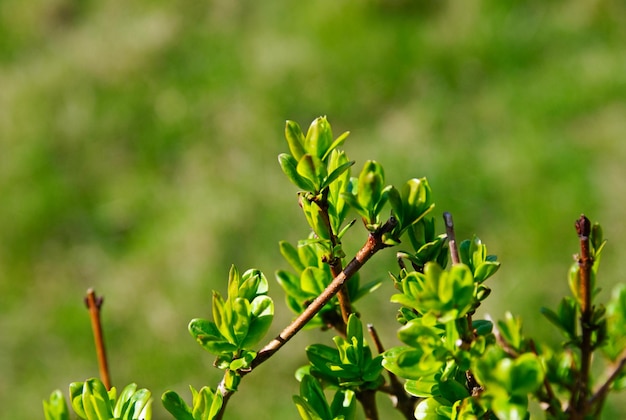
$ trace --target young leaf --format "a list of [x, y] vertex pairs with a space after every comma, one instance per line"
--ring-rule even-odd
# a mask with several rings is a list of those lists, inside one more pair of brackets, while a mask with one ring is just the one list
[[304, 177], [299, 174], [297, 169], [298, 165], [298, 161], [295, 160], [293, 156], [283, 153], [278, 156], [279, 163], [283, 171], [289, 180], [295, 185], [303, 190], [311, 192], [315, 192], [315, 187], [311, 181]]
[[317, 157], [310, 154], [305, 154], [298, 162], [296, 168], [297, 174], [307, 180], [313, 186], [313, 190], [311, 191], [316, 193], [320, 191], [324, 180], [327, 175], [326, 165]]
[[190, 321], [188, 328], [189, 332], [200, 345], [212, 354], [219, 355], [223, 353], [229, 353], [237, 350], [237, 346], [233, 343], [229, 342], [220, 332], [215, 323], [204, 319], [194, 319]]
[[298, 274], [302, 272], [306, 267], [301, 263], [299, 254], [297, 249], [287, 241], [279, 241], [279, 249], [281, 254], [290, 265], [295, 269]]
[[43, 405], [45, 420], [70, 420], [69, 411], [66, 403], [62, 393], [60, 390], [55, 390], [50, 396], [48, 400], [43, 400]]
[[180, 396], [176, 392], [172, 391], [166, 391], [162, 396], [161, 400], [164, 407], [167, 411], [173, 415], [176, 420], [195, 420], [192, 414], [192, 410]]
[[333, 142], [333, 137], [331, 127], [326, 118], [327, 117], [317, 117], [311, 124], [307, 132], [305, 140], [305, 149], [307, 153], [312, 155], [321, 160], [326, 155], [330, 152], [330, 147]]
[[305, 139], [304, 135], [300, 127], [296, 122], [287, 120], [285, 128], [285, 135], [291, 154], [297, 162], [305, 153], [304, 145]]

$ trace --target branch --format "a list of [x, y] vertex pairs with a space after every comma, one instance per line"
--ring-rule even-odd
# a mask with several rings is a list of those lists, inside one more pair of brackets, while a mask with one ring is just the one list
[[454, 229], [454, 225], [453, 221], [452, 216], [449, 212], [444, 212], [443, 215], [449, 246], [452, 264], [456, 264], [460, 263], [459, 251], [456, 242], [456, 238]]
[[626, 351], [624, 351], [604, 382], [595, 392], [590, 401], [590, 406], [600, 409], [610, 390], [610, 388], [613, 383], [619, 376], [622, 372], [626, 366]]
[[[389, 371], [388, 372], [390, 382], [390, 386], [387, 390], [391, 398], [394, 403], [394, 407], [403, 414], [404, 417], [408, 420], [414, 419], [414, 414], [417, 398], [410, 395], [406, 392], [403, 385], [395, 374]], [[367, 328], [373, 340], [378, 353], [384, 353], [384, 347], [376, 330], [371, 324], [368, 324]]]
[[[322, 216], [330, 235], [331, 248], [330, 259], [326, 262], [330, 265], [331, 272], [334, 278], [340, 275], [343, 268], [341, 259], [335, 256], [334, 253], [336, 246], [340, 244], [339, 239], [333, 229], [330, 219], [328, 198], [329, 188], [324, 188], [321, 199], [316, 201], [322, 211]], [[345, 337], [346, 332], [346, 327], [348, 322], [349, 316], [353, 311], [347, 289], [345, 283], [337, 293], [338, 300], [342, 318], [342, 322], [331, 325]]]
[[[299, 332], [342, 288], [346, 281], [359, 271], [364, 264], [377, 252], [389, 246], [384, 243], [383, 236], [387, 233], [391, 232], [398, 222], [396, 218], [391, 217], [387, 222], [374, 232], [370, 233], [366, 242], [356, 255], [333, 280], [320, 295], [318, 295], [304, 311], [275, 338], [259, 351], [250, 368], [238, 372], [242, 378], [271, 357], [285, 344]], [[223, 398], [223, 404], [216, 418], [218, 420], [222, 418], [228, 401], [233, 391], [225, 388], [223, 378], [218, 388]]]
[[100, 315], [100, 310], [103, 303], [103, 297], [97, 297], [94, 290], [90, 288], [87, 292], [87, 296], [85, 298], [85, 302], [89, 311], [98, 361], [100, 376], [103, 383], [107, 390], [111, 390], [111, 382], [108, 367], [106, 352], [102, 330]]
[[388, 246], [383, 241], [383, 235], [391, 231], [397, 224], [397, 220], [392, 217], [382, 226], [376, 231], [369, 234], [367, 241], [357, 254], [346, 266], [343, 270], [328, 286], [304, 311], [273, 340], [262, 349], [252, 363], [252, 369], [262, 363], [273, 355], [277, 351], [310, 321], [338, 292], [343, 286], [347, 280], [353, 276], [376, 252]]
[[579, 273], [578, 292], [580, 297], [581, 315], [580, 321], [582, 334], [580, 347], [581, 351], [581, 369], [576, 390], [573, 394], [575, 408], [580, 416], [584, 416], [587, 412], [589, 407], [589, 395], [590, 371], [592, 352], [592, 334], [593, 330], [592, 319], [592, 315], [593, 309], [591, 305], [591, 272], [593, 264], [593, 257], [590, 250], [590, 244], [591, 224], [588, 218], [583, 215], [575, 223], [576, 230], [580, 243], [580, 253], [577, 259], [579, 267]]

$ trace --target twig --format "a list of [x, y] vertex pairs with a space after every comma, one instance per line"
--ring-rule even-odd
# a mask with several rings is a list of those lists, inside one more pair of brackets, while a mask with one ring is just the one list
[[107, 390], [111, 390], [111, 382], [109, 372], [105, 346], [100, 316], [100, 313], [103, 302], [103, 297], [97, 297], [94, 290], [90, 288], [87, 292], [85, 299], [85, 302], [89, 311], [98, 361], [100, 376], [103, 383]]
[[[348, 279], [358, 272], [363, 265], [375, 254], [382, 249], [387, 247], [383, 240], [383, 236], [387, 233], [391, 232], [398, 222], [393, 216], [387, 222], [374, 232], [370, 233], [366, 242], [356, 255], [346, 266], [343, 270], [326, 288], [323, 292], [314, 299], [304, 311], [275, 338], [259, 351], [250, 368], [239, 372], [242, 377], [249, 373], [272, 356], [285, 344], [299, 332], [338, 292]], [[217, 419], [221, 419], [226, 407], [226, 403], [233, 392], [222, 386], [223, 380], [219, 388], [223, 398], [222, 408], [218, 414]]]
[[588, 218], [583, 214], [575, 223], [576, 230], [580, 243], [580, 253], [577, 259], [579, 267], [579, 273], [578, 292], [580, 297], [581, 313], [581, 317], [580, 321], [582, 334], [580, 347], [581, 351], [581, 366], [580, 375], [578, 379], [578, 385], [573, 395], [577, 399], [573, 400], [575, 408], [580, 416], [584, 416], [587, 412], [589, 407], [589, 393], [590, 371], [592, 352], [592, 332], [593, 334], [592, 315], [593, 309], [591, 305], [591, 271], [593, 264], [593, 257], [590, 250], [590, 244], [591, 224]]
[[620, 356], [619, 360], [614, 366], [607, 378], [602, 384], [594, 393], [594, 394], [590, 400], [590, 406], [600, 409], [610, 390], [612, 384], [619, 376], [623, 371], [626, 366], [626, 350]]
[[[331, 251], [330, 260], [326, 262], [330, 265], [333, 278], [337, 277], [343, 269], [341, 259], [335, 256], [334, 253], [335, 247], [340, 244], [339, 239], [334, 231], [330, 220], [328, 198], [329, 189], [325, 188], [322, 193], [321, 199], [315, 201], [322, 211], [322, 216], [330, 235]], [[337, 297], [342, 317], [342, 324], [336, 325], [338, 324], [332, 325], [345, 337], [346, 328], [350, 314], [353, 312], [346, 285], [344, 284], [337, 293]]]
[[[544, 375], [543, 383], [547, 396], [547, 406], [546, 411], [556, 418], [557, 418], [560, 413], [560, 403], [558, 399], [555, 394], [547, 375]], [[528, 343], [529, 343], [529, 347], [532, 353], [539, 356], [535, 342], [531, 339]]]
[[456, 238], [454, 229], [454, 225], [453, 221], [452, 216], [449, 212], [444, 212], [443, 215], [449, 245], [451, 260], [454, 265], [460, 263], [459, 251], [456, 242]]
[[273, 340], [260, 351], [252, 363], [252, 369], [262, 363], [270, 357], [277, 351], [313, 318], [332, 298], [338, 292], [348, 279], [352, 277], [375, 253], [388, 246], [382, 240], [383, 235], [391, 231], [397, 224], [397, 220], [392, 217], [382, 226], [376, 232], [369, 234], [367, 241], [354, 258], [348, 263], [344, 269], [328, 286], [321, 294], [317, 296], [305, 310]]
[[[394, 407], [403, 414], [406, 419], [410, 420], [414, 419], [414, 412], [416, 403], [418, 399], [406, 393], [402, 384], [396, 375], [388, 370], [390, 385], [389, 394], [394, 403]], [[373, 340], [378, 353], [384, 353], [384, 347], [377, 332], [371, 323], [366, 326]]]

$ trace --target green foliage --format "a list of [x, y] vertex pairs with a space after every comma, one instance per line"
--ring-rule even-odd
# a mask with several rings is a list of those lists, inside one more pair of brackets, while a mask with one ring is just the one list
[[203, 387], [198, 391], [194, 388], [190, 386], [192, 397], [192, 405], [190, 406], [176, 393], [172, 391], [166, 391], [162, 396], [162, 402], [167, 411], [171, 413], [174, 418], [178, 420], [211, 420], [215, 418], [221, 409], [223, 400], [221, 393], [215, 391], [208, 387]]
[[[279, 245], [281, 254], [297, 273], [295, 274], [285, 270], [277, 270], [276, 279], [285, 292], [287, 305], [294, 312], [299, 314], [329, 285], [333, 278], [330, 266], [325, 262], [328, 258], [328, 250], [319, 241], [311, 240], [305, 240], [300, 242], [297, 248], [285, 241], [281, 241]], [[312, 328], [326, 326], [339, 316], [340, 309], [337, 298], [333, 298], [330, 302], [321, 309], [313, 320], [307, 324], [305, 328]], [[374, 281], [361, 286], [358, 273], [346, 282], [346, 287], [350, 301], [355, 302], [365, 295], [374, 291], [381, 285], [381, 281]]]
[[[334, 347], [316, 342], [305, 347], [309, 364], [298, 371], [300, 394], [292, 398], [300, 415], [305, 420], [355, 419], [357, 403], [361, 404], [368, 419], [377, 419], [376, 393], [385, 392], [397, 403], [396, 407], [406, 419], [528, 419], [530, 399], [540, 403], [549, 418], [592, 418], [601, 412], [608, 392], [626, 388], [626, 321], [626, 289], [619, 286], [606, 306], [595, 301], [599, 291], [595, 284], [601, 252], [605, 244], [601, 228], [582, 216], [576, 224], [581, 250], [568, 276], [572, 295], [562, 299], [556, 310], [542, 309], [544, 316], [561, 331], [567, 341], [555, 349], [524, 336], [521, 318], [507, 312], [503, 320], [476, 319], [478, 309], [492, 292], [485, 282], [500, 269], [500, 263], [477, 236], [461, 241], [457, 250], [452, 219], [445, 216], [447, 234], [437, 234], [434, 219], [426, 217], [435, 206], [427, 179], [409, 179], [400, 189], [386, 184], [382, 164], [367, 160], [357, 179], [349, 176], [353, 163], [339, 147], [345, 142], [347, 132], [335, 139], [326, 117], [316, 118], [305, 135], [296, 123], [288, 121], [284, 130], [290, 152], [279, 155], [279, 164], [287, 177], [299, 190], [298, 199], [310, 231], [295, 246], [282, 240], [278, 249], [293, 271], [277, 270], [276, 278], [296, 319], [262, 349], [256, 349], [273, 322], [274, 310], [267, 279], [259, 270], [251, 269], [242, 274], [232, 265], [225, 298], [215, 290], [212, 297], [212, 320], [197, 318], [189, 322], [189, 332], [203, 348], [217, 357], [214, 366], [223, 371], [223, 378], [216, 388], [191, 389], [193, 402], [189, 406], [177, 393], [168, 390], [161, 396], [164, 407], [178, 420], [221, 420], [231, 396], [236, 392], [244, 376], [271, 357], [301, 329], [315, 327], [335, 330]], [[375, 355], [365, 341], [363, 325], [352, 303], [377, 289], [381, 282], [360, 285], [359, 270], [378, 251], [404, 243], [413, 249], [397, 252], [398, 272], [389, 274], [397, 291], [389, 300], [399, 305], [397, 337], [402, 344]], [[150, 417], [150, 393], [130, 384], [115, 402], [115, 389], [108, 392], [100, 381], [92, 380], [70, 385], [71, 406], [79, 417], [89, 419], [130, 419]], [[346, 220], [351, 211], [360, 216], [368, 239], [349, 263], [341, 241], [355, 222]], [[47, 419], [67, 419], [68, 411], [58, 392], [43, 404]], [[590, 361], [596, 353], [606, 355], [609, 374], [596, 387]], [[372, 326], [370, 331], [379, 351], [382, 347]], [[334, 396], [329, 404], [326, 396], [333, 390]]]
[[[138, 389], [136, 384], [128, 384], [116, 398], [117, 392], [115, 386], [108, 391], [100, 380], [95, 378], [82, 382], [75, 382], [70, 384], [69, 395], [73, 411], [80, 419], [91, 420], [150, 420], [152, 415], [151, 394], [147, 389]], [[46, 420], [70, 420], [69, 411], [62, 393], [57, 390], [52, 393], [48, 401], [44, 401], [44, 412]]]
[[241, 277], [237, 269], [232, 266], [229, 275], [227, 300], [223, 298], [218, 292], [214, 292], [212, 301], [213, 321], [202, 319], [193, 319], [188, 326], [191, 334], [204, 349], [217, 356], [215, 364], [218, 368], [230, 371], [233, 376], [227, 387], [236, 390], [238, 382], [236, 371], [249, 368], [256, 354], [251, 348], [264, 336], [271, 324], [274, 313], [273, 300], [267, 296], [268, 286], [267, 278], [259, 271], [253, 269], [246, 271]]
[[381, 364], [382, 356], [373, 357], [370, 349], [364, 341], [362, 324], [355, 314], [351, 314], [347, 325], [346, 338], [339, 336], [333, 338], [336, 349], [322, 344], [314, 344], [306, 347], [306, 353], [310, 362], [309, 373], [328, 385], [356, 390], [376, 389], [385, 381], [381, 375], [382, 368]]
[[354, 419], [356, 414], [356, 399], [353, 391], [341, 388], [337, 390], [330, 405], [329, 406], [320, 383], [310, 375], [304, 375], [301, 380], [300, 389], [300, 395], [294, 396], [293, 400], [302, 419], [307, 420], [345, 420]]

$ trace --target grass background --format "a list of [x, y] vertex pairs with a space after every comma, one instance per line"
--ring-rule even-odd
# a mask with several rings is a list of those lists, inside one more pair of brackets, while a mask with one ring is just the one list
[[[88, 286], [105, 296], [104, 321], [114, 384], [121, 386], [132, 381], [152, 390], [157, 399], [168, 388], [189, 397], [187, 386], [216, 385], [220, 373], [211, 369], [212, 357], [193, 342], [185, 327], [192, 317], [210, 317], [210, 295], [213, 288], [224, 292], [229, 266], [261, 268], [270, 279], [277, 268], [286, 268], [276, 245], [281, 238], [294, 242], [307, 233], [291, 186], [283, 176], [275, 157], [287, 148], [282, 136], [285, 119], [297, 120], [304, 128], [317, 116], [327, 114], [336, 134], [352, 131], [345, 148], [358, 170], [366, 159], [377, 159], [385, 167], [388, 182], [399, 185], [409, 178], [428, 176], [439, 212], [453, 212], [460, 239], [477, 233], [504, 265], [490, 283], [494, 291], [483, 310], [497, 320], [507, 309], [525, 318], [525, 330], [558, 345], [560, 338], [539, 314], [539, 306], [554, 306], [567, 290], [566, 274], [577, 245], [573, 223], [581, 212], [602, 223], [609, 241], [601, 272], [605, 300], [614, 284], [625, 279], [626, 128], [626, 5], [618, 0], [527, 1], [503, 0], [388, 0], [293, 2], [278, 0], [271, 2], [216, 0], [206, 2], [142, 1], [3, 0], [0, 4], [0, 409], [3, 419], [43, 418], [40, 403], [54, 389], [97, 374], [89, 321], [82, 299]], [[303, 346], [311, 340], [330, 341], [330, 334], [304, 332], [244, 382], [229, 406], [229, 418], [297, 418], [290, 396], [298, 391], [293, 371], [305, 361]], [[375, 321], [387, 346], [395, 345], [394, 306], [387, 303], [392, 287], [388, 284], [358, 306], [367, 322]], [[384, 278], [394, 259], [392, 251], [377, 256], [363, 275]], [[291, 319], [278, 286], [272, 283], [277, 315], [272, 335]], [[617, 418], [619, 396], [613, 398], [605, 418]], [[349, 247], [355, 249], [364, 239], [355, 228]], [[156, 400], [154, 418], [169, 418]], [[382, 399], [384, 418], [398, 418], [386, 408], [389, 404]]]

